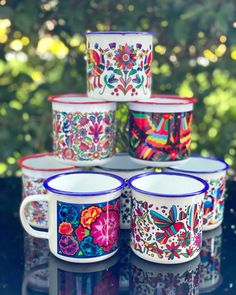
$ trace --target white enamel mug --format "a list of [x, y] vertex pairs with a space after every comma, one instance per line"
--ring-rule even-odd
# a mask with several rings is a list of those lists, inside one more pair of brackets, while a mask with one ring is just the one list
[[129, 103], [129, 153], [132, 158], [132, 160], [140, 164], [156, 167], [168, 167], [172, 165], [176, 165], [187, 161], [191, 153], [191, 128], [193, 112], [193, 107], [197, 100], [194, 98], [188, 98], [171, 95], [165, 95], [155, 94], [157, 95], [152, 95], [150, 99], [137, 101]]
[[116, 103], [103, 101], [89, 98], [84, 94], [64, 94], [49, 97], [49, 101], [52, 101], [53, 117], [53, 147], [54, 153], [58, 160], [66, 164], [78, 166], [93, 166], [105, 164], [112, 158], [115, 153], [116, 121], [115, 119]]
[[131, 177], [144, 172], [149, 172], [154, 170], [154, 168], [144, 166], [140, 164], [135, 163], [132, 161], [127, 153], [119, 153], [114, 156], [110, 162], [102, 166], [98, 166], [93, 169], [95, 171], [100, 171], [109, 172], [116, 175], [120, 176], [126, 180], [126, 185], [123, 190], [121, 195], [120, 220], [120, 225], [121, 229], [130, 229], [131, 201], [131, 189], [128, 185], [127, 181]]
[[163, 173], [150, 172], [135, 176], [129, 179], [128, 183], [132, 190], [131, 241], [131, 248], [135, 254], [148, 261], [165, 264], [176, 264], [186, 262], [192, 260], [200, 253], [202, 242], [203, 204], [204, 193], [209, 189], [207, 182], [195, 176], [184, 175], [173, 173], [161, 172]]
[[92, 98], [95, 97], [99, 99], [111, 101], [133, 101], [133, 100], [149, 98], [151, 94], [151, 84], [152, 80], [151, 73], [152, 51], [152, 34], [145, 32], [127, 32], [108, 31], [104, 32], [91, 32], [87, 33], [87, 95]]
[[[47, 195], [34, 195], [26, 197], [23, 201], [20, 207], [20, 216], [23, 227], [32, 236], [49, 240], [49, 250], [57, 257], [66, 261], [80, 263], [95, 262], [107, 259], [116, 253], [118, 249], [119, 225], [119, 200], [122, 190], [125, 185], [125, 181], [121, 177], [107, 173], [101, 173], [95, 172], [83, 171], [60, 174], [49, 178], [44, 182], [44, 186], [47, 190]], [[25, 215], [24, 209], [31, 201], [44, 201], [48, 202], [48, 216], [49, 220], [48, 227], [48, 232], [44, 232], [33, 229], [29, 224]]]
[[177, 166], [167, 168], [166, 171], [170, 171], [172, 172], [192, 175], [197, 176], [207, 181], [209, 185], [209, 190], [205, 193], [204, 204], [203, 229], [205, 231], [214, 229], [220, 225], [223, 221], [225, 194], [225, 188], [226, 172], [230, 166], [226, 162], [221, 159], [215, 158], [206, 157], [198, 156], [192, 156], [187, 162]]
[[[42, 153], [34, 154], [23, 157], [18, 160], [18, 164], [22, 170], [22, 181], [23, 195], [23, 199], [28, 196], [34, 194], [46, 194], [46, 190], [43, 184], [46, 178], [50, 177], [57, 174], [70, 171], [76, 171], [81, 170], [78, 168], [71, 165], [66, 165], [58, 162], [53, 153], [46, 152]], [[46, 202], [32, 202], [26, 207], [26, 211], [25, 213], [30, 224], [32, 226], [39, 228], [46, 229], [48, 226], [48, 207]]]

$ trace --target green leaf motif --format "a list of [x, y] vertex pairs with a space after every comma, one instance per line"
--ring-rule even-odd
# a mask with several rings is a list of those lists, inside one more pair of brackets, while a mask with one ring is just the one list
[[107, 84], [108, 87], [112, 89], [113, 87], [114, 89], [114, 86], [110, 84]]
[[129, 72], [129, 76], [133, 75], [137, 73], [137, 70], [133, 69]]
[[118, 69], [115, 69], [114, 72], [115, 73], [119, 75], [122, 75], [122, 71]]

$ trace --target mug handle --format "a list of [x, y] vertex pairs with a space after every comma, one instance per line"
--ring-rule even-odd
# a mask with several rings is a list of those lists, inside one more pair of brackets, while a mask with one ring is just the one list
[[37, 201], [44, 201], [48, 202], [49, 200], [48, 196], [44, 194], [41, 194], [37, 195], [31, 195], [26, 197], [22, 202], [20, 208], [20, 217], [22, 225], [27, 233], [36, 238], [48, 239], [49, 237], [49, 236], [48, 232], [40, 231], [33, 229], [29, 224], [26, 218], [25, 213], [25, 208], [29, 203]]

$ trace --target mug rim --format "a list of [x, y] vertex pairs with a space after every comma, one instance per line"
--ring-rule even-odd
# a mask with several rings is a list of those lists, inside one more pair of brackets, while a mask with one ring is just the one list
[[[106, 171], [123, 172], [129, 172], [145, 170], [149, 169], [153, 169], [154, 167], [142, 165], [142, 168], [140, 164], [140, 168], [129, 169], [125, 169], [113, 168], [103, 167], [107, 164], [99, 166], [97, 166], [93, 167], [99, 169]], [[116, 153], [114, 157], [114, 158], [117, 157], [122, 156], [126, 156], [130, 158], [129, 153], [123, 152], [119, 153]], [[110, 162], [106, 163], [109, 164], [109, 163]]]
[[[70, 104], [74, 105], [75, 104], [84, 105], [89, 104], [87, 105], [96, 104], [110, 104], [115, 103], [111, 101], [97, 100], [89, 98], [87, 94], [85, 93], [67, 93], [69, 94], [63, 93], [65, 94], [58, 94], [50, 96], [49, 95], [48, 101], [55, 103], [66, 104]], [[87, 101], [72, 101], [66, 100], [66, 98], [71, 98], [75, 97], [87, 98], [89, 100]], [[64, 102], [63, 100], [60, 100], [60, 98], [65, 98]]]
[[45, 152], [41, 153], [31, 154], [20, 158], [17, 162], [20, 168], [24, 168], [29, 170], [38, 171], [64, 171], [78, 169], [78, 167], [69, 165], [64, 167], [46, 168], [35, 168], [30, 166], [26, 164], [24, 164], [25, 159], [26, 160], [39, 158], [47, 156], [54, 156], [54, 153], [52, 152]]
[[118, 35], [116, 34], [127, 35], [155, 35], [155, 33], [153, 32], [132, 31], [90, 31], [92, 32], [87, 32], [84, 34], [89, 35], [100, 35], [104, 34], [109, 35]]
[[206, 157], [198, 155], [190, 155], [192, 156], [188, 159], [190, 160], [192, 158], [197, 158], [209, 160], [213, 160], [214, 161], [223, 163], [225, 166], [224, 168], [211, 170], [212, 171], [198, 171], [190, 170], [178, 169], [178, 167], [174, 168], [175, 167], [168, 167], [169, 170], [174, 171], [184, 172], [188, 173], [201, 174], [208, 174], [215, 173], [219, 172], [226, 171], [229, 169], [230, 165], [228, 164], [222, 159], [215, 157]]
[[[168, 94], [152, 94], [150, 98], [151, 99], [146, 99], [134, 101], [131, 103], [154, 105], [184, 105], [193, 104], [197, 103], [198, 99], [193, 97], [185, 97], [176, 95]], [[153, 99], [159, 99], [157, 98], [164, 99], [176, 100], [176, 102], [166, 102], [156, 101]]]
[[[146, 172], [148, 173], [144, 173], [131, 177], [128, 181], [128, 185], [134, 190], [140, 193], [157, 197], [177, 198], [181, 198], [195, 196], [199, 195], [206, 192], [209, 188], [208, 182], [199, 177], [191, 175], [186, 174], [182, 174], [170, 172]], [[149, 192], [146, 190], [140, 189], [136, 187], [132, 184], [133, 181], [137, 179], [142, 178], [150, 175], [171, 175], [194, 179], [200, 182], [204, 185], [204, 188], [202, 189], [191, 193], [175, 194], [159, 193]]]
[[[111, 173], [100, 172], [92, 171], [76, 171], [74, 172], [68, 172], [55, 175], [52, 176], [46, 179], [43, 184], [45, 188], [46, 189], [51, 192], [62, 195], [66, 195], [74, 197], [78, 196], [79, 197], [90, 197], [95, 196], [104, 195], [116, 192], [121, 190], [125, 187], [126, 183], [124, 179], [122, 177], [115, 175]], [[120, 185], [112, 189], [102, 190], [104, 191], [88, 192], [75, 192], [59, 190], [51, 187], [49, 184], [49, 182], [57, 178], [67, 175], [71, 175], [72, 174], [97, 174], [101, 175], [108, 176], [117, 180], [120, 182]]]

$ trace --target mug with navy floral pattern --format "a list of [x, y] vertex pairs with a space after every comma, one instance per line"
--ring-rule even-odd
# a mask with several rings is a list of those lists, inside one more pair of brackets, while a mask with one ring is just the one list
[[[65, 261], [83, 263], [100, 261], [109, 258], [117, 252], [118, 248], [118, 241], [120, 226], [119, 222], [120, 218], [120, 197], [122, 189], [125, 185], [125, 181], [120, 177], [112, 174], [85, 171], [60, 174], [49, 178], [44, 182], [44, 186], [47, 190], [47, 195], [34, 195], [26, 197], [23, 201], [20, 208], [20, 216], [22, 224], [26, 231], [31, 235], [35, 237], [49, 239], [49, 250], [57, 257]], [[26, 205], [33, 201], [44, 201], [48, 202], [49, 212], [49, 227], [48, 232], [44, 232], [33, 229], [28, 222], [24, 212]]]

